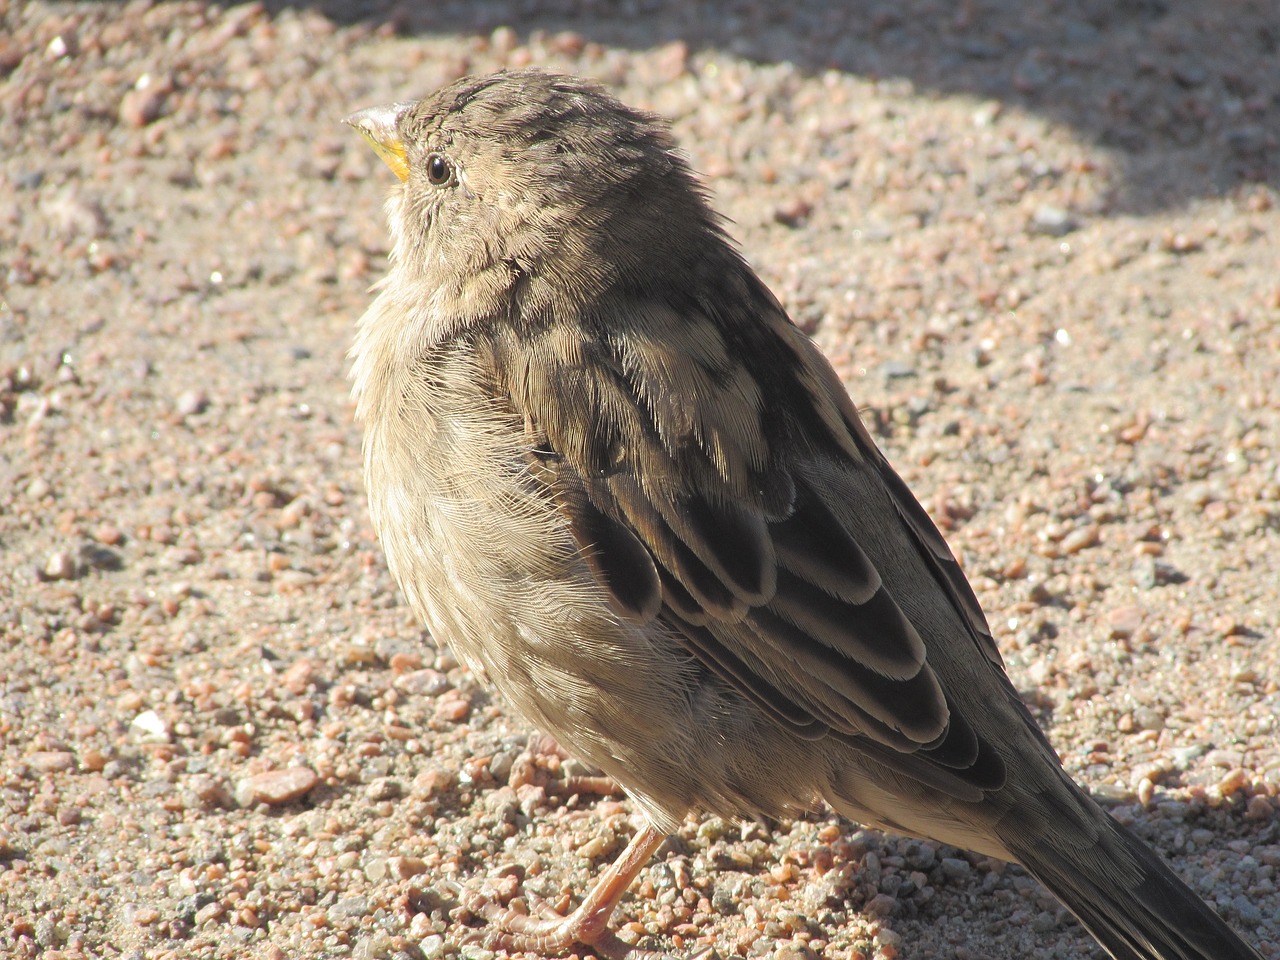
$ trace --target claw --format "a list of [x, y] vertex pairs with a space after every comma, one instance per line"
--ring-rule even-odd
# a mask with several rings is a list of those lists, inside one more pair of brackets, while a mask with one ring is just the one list
[[[547, 957], [562, 956], [578, 945], [590, 947], [604, 960], [676, 960], [656, 951], [638, 948], [621, 940], [607, 925], [619, 900], [640, 870], [666, 838], [650, 825], [637, 833], [619, 859], [605, 871], [579, 906], [567, 916], [557, 912], [539, 898], [529, 895], [524, 902], [515, 897], [517, 880], [509, 875], [501, 879], [512, 883], [511, 890], [488, 891], [453, 884], [450, 889], [456, 893], [463, 916], [454, 915], [455, 920], [464, 920], [466, 912], [484, 922], [484, 927], [459, 930], [459, 943], [481, 943], [486, 949], [539, 954]], [[533, 916], [512, 907], [516, 905], [532, 907]], [[700, 953], [697, 960], [711, 960], [707, 955]]]

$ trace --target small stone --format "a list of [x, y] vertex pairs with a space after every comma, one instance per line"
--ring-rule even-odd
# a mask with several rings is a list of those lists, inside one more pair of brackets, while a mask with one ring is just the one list
[[33, 927], [34, 939], [37, 945], [47, 949], [56, 946], [58, 941], [57, 926], [51, 917], [45, 916], [38, 919]]
[[774, 960], [816, 960], [816, 953], [804, 943], [797, 941], [781, 946], [774, 955]]
[[897, 948], [901, 946], [902, 936], [895, 931], [886, 927], [880, 927], [876, 934], [876, 941], [883, 947], [888, 947]]
[[1152, 801], [1154, 794], [1154, 782], [1148, 777], [1143, 777], [1139, 782], [1135, 792], [1140, 804], [1145, 808], [1149, 807]]
[[1222, 614], [1213, 618], [1211, 628], [1218, 636], [1226, 637], [1238, 635], [1244, 633], [1245, 629], [1235, 616], [1228, 614]]
[[183, 417], [196, 415], [203, 412], [209, 406], [209, 398], [203, 390], [186, 390], [178, 396], [175, 402], [175, 409]]
[[1046, 911], [1042, 911], [1033, 918], [1031, 925], [1031, 929], [1038, 933], [1047, 933], [1054, 929], [1057, 925], [1054, 915]]
[[295, 696], [299, 696], [305, 693], [312, 684], [315, 667], [314, 661], [309, 658], [303, 657], [293, 663], [281, 676], [281, 684], [287, 691]]
[[392, 682], [394, 688], [403, 693], [413, 696], [437, 696], [452, 686], [444, 673], [434, 669], [425, 668], [412, 670], [395, 676]]
[[896, 899], [889, 895], [881, 893], [868, 900], [865, 906], [866, 911], [876, 916], [881, 917], [888, 916], [894, 910], [897, 905]]
[[52, 493], [52, 486], [42, 477], [36, 477], [30, 481], [26, 489], [26, 495], [33, 500], [42, 500], [47, 497]]
[[240, 806], [250, 806], [260, 802], [270, 805], [281, 805], [302, 797], [319, 783], [319, 776], [309, 767], [297, 766], [280, 770], [270, 771], [250, 776], [241, 781], [235, 790], [235, 797]]
[[1248, 802], [1245, 814], [1247, 820], [1259, 822], [1269, 820], [1275, 811], [1271, 801], [1267, 797], [1260, 795], [1254, 795]]
[[968, 877], [972, 869], [971, 864], [966, 860], [961, 858], [945, 857], [940, 859], [940, 866], [944, 875], [951, 879], [963, 879]]
[[1042, 205], [1034, 211], [1029, 229], [1033, 233], [1057, 237], [1066, 235], [1076, 229], [1077, 224], [1068, 211], [1052, 205]]
[[456, 776], [454, 771], [432, 766], [417, 774], [412, 782], [411, 789], [412, 796], [418, 799], [427, 799], [449, 790], [454, 786]]
[[544, 787], [529, 783], [519, 786], [516, 790], [519, 808], [525, 816], [532, 817], [536, 811], [546, 805], [546, 791]]
[[43, 204], [42, 211], [53, 224], [59, 235], [65, 238], [76, 238], [81, 237], [93, 239], [105, 236], [110, 229], [110, 222], [100, 203], [68, 188], [56, 194]]
[[494, 53], [501, 55], [510, 54], [519, 44], [519, 36], [511, 26], [502, 25], [493, 30], [489, 39], [490, 46]]
[[135, 740], [145, 743], [167, 743], [170, 739], [170, 732], [163, 718], [155, 710], [147, 710], [136, 715], [130, 723], [130, 732]]
[[879, 372], [887, 380], [910, 378], [918, 375], [918, 369], [913, 365], [903, 360], [888, 360], [880, 365]]
[[51, 581], [75, 579], [77, 571], [75, 560], [71, 553], [64, 551], [57, 551], [49, 556], [41, 572], [43, 578]]
[[805, 224], [812, 212], [813, 208], [812, 204], [800, 198], [794, 198], [774, 208], [773, 217], [775, 222], [793, 229], [799, 228]]
[[68, 42], [68, 38], [61, 35], [56, 35], [49, 43], [46, 48], [46, 53], [49, 59], [55, 60], [70, 56], [73, 52], [73, 44]]
[[70, 751], [52, 750], [50, 751], [38, 751], [29, 755], [26, 760], [33, 768], [43, 773], [49, 773], [62, 772], [76, 767], [76, 761], [74, 756]]
[[208, 775], [201, 774], [192, 776], [188, 784], [189, 788], [200, 802], [210, 807], [231, 808], [236, 804], [234, 798], [222, 779]]
[[368, 784], [365, 791], [367, 798], [373, 801], [382, 801], [398, 799], [404, 794], [404, 786], [402, 782], [392, 777], [381, 777]]
[[1238, 894], [1231, 900], [1231, 909], [1246, 923], [1252, 925], [1260, 924], [1264, 918], [1262, 911], [1243, 894]]
[[198, 927], [222, 917], [225, 912], [225, 908], [219, 900], [205, 905], [195, 912], [193, 919], [195, 926]]
[[166, 79], [157, 79], [148, 74], [143, 74], [136, 83], [121, 99], [118, 113], [120, 121], [127, 126], [137, 128], [147, 126], [162, 116], [169, 95], [173, 89], [172, 84]]
[[1136, 633], [1143, 621], [1143, 612], [1141, 607], [1134, 605], [1128, 605], [1110, 610], [1105, 616], [1111, 639], [1123, 639], [1131, 637]]
[[1100, 540], [1100, 529], [1095, 523], [1087, 526], [1073, 530], [1064, 537], [1061, 542], [1061, 549], [1064, 554], [1071, 555], [1098, 544]]
[[122, 531], [115, 525], [108, 523], [104, 523], [96, 528], [92, 535], [95, 540], [100, 543], [107, 546], [116, 546], [122, 543], [124, 538]]
[[398, 676], [421, 669], [423, 664], [421, 654], [416, 652], [396, 652], [390, 657], [388, 664], [394, 675]]
[[1138, 706], [1132, 712], [1134, 724], [1139, 729], [1157, 731], [1163, 729], [1165, 722], [1164, 717], [1155, 709], [1145, 706]]
[[588, 860], [595, 860], [612, 851], [616, 845], [612, 837], [601, 835], [596, 835], [580, 846], [577, 851], [579, 855]]
[[367, 897], [357, 896], [351, 896], [339, 900], [329, 908], [329, 912], [333, 917], [359, 918], [367, 916], [371, 911], [370, 901]]
[[434, 713], [438, 720], [457, 723], [465, 719], [470, 711], [470, 702], [458, 694], [443, 699], [438, 702]]
[[1242, 768], [1236, 768], [1231, 770], [1221, 779], [1217, 785], [1222, 794], [1226, 796], [1246, 788], [1249, 780], [1248, 774]]
[[395, 856], [387, 859], [387, 872], [393, 879], [403, 880], [424, 874], [428, 871], [429, 867], [425, 860], [415, 857]]

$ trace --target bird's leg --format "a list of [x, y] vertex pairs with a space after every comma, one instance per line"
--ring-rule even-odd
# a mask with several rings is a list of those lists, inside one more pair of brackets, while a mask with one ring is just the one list
[[464, 890], [460, 899], [466, 908], [487, 922], [488, 926], [476, 935], [486, 948], [531, 953], [552, 957], [566, 953], [575, 945], [585, 945], [609, 960], [649, 960], [660, 955], [633, 947], [617, 937], [609, 927], [609, 921], [618, 902], [664, 840], [666, 835], [647, 824], [632, 839], [620, 857], [603, 872], [576, 910], [563, 918], [552, 913], [539, 917], [525, 915], [492, 902], [481, 893]]

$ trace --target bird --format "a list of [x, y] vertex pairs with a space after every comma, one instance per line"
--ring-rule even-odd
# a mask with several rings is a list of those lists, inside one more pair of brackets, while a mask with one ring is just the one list
[[624, 942], [609, 925], [615, 906], [666, 838], [691, 816], [746, 821], [790, 816], [824, 804], [852, 821], [1018, 863], [1049, 889], [1116, 960], [1242, 960], [1260, 957], [1140, 840], [1109, 816], [1067, 773], [1007, 675], [1000, 652], [970, 584], [935, 524], [876, 445], [835, 370], [747, 263], [662, 119], [622, 103], [593, 81], [529, 69], [461, 79], [426, 97], [361, 110], [346, 118], [396, 175], [385, 207], [392, 241], [388, 272], [355, 329], [350, 372], [370, 515], [394, 579], [425, 626], [530, 723], [617, 782], [637, 806], [644, 824], [571, 913], [526, 915], [467, 892], [487, 947], [556, 956], [584, 946], [611, 960], [656, 956]]

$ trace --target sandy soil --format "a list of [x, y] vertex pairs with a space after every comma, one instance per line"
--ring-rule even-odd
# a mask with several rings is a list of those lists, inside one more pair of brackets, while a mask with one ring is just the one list
[[[0, 3], [0, 952], [13, 957], [489, 957], [459, 943], [445, 883], [508, 869], [549, 900], [581, 888], [634, 830], [626, 801], [563, 789], [573, 773], [415, 626], [389, 580], [365, 513], [343, 353], [388, 249], [380, 206], [390, 175], [339, 118], [357, 107], [418, 95], [464, 73], [528, 64], [598, 76], [626, 100], [667, 114], [758, 270], [837, 363], [884, 448], [961, 552], [1018, 683], [1075, 775], [1091, 785], [1269, 958], [1280, 957], [1280, 208], [1280, 16], [1271, 0], [885, 3], [735, 3], [705, 17], [684, 2], [582, 3], [327, 4]], [[951, 849], [882, 835], [820, 815], [770, 827], [691, 823], [625, 902], [620, 922], [663, 948], [794, 959], [1091, 957], [1098, 951], [1073, 920], [1020, 871]]]

